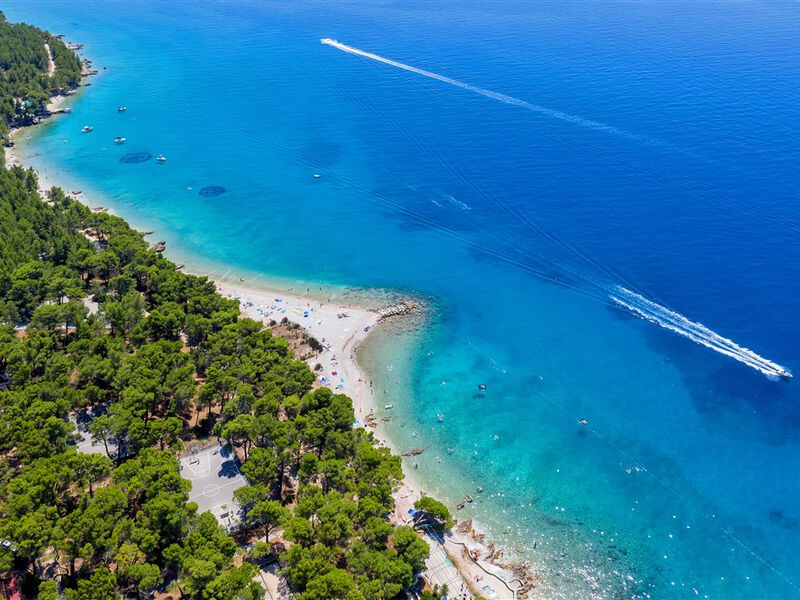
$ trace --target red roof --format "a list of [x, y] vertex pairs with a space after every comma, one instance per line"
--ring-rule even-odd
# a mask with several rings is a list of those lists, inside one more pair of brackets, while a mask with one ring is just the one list
[[0, 579], [0, 593], [5, 600], [21, 600], [21, 594], [19, 588], [18, 582], [16, 577], [11, 577], [6, 579]]

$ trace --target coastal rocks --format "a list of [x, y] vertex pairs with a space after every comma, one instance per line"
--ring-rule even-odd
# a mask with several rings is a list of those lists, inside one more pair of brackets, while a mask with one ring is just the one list
[[226, 192], [226, 188], [219, 186], [213, 185], [215, 186], [208, 186], [203, 188], [198, 192], [200, 196], [208, 198], [209, 197], [215, 197], [220, 195]]
[[417, 447], [402, 453], [402, 456], [415, 456], [421, 454], [425, 451], [425, 447]]
[[85, 77], [98, 74], [98, 70], [92, 69], [91, 61], [87, 59], [82, 60], [81, 77]]
[[124, 155], [120, 158], [120, 162], [126, 164], [135, 164], [145, 162], [151, 159], [153, 155], [148, 152], [132, 152]]
[[151, 245], [149, 249], [156, 252], [163, 252], [166, 248], [166, 241], [159, 241]]
[[417, 309], [417, 306], [414, 302], [403, 301], [396, 304], [377, 310], [380, 320], [393, 316], [406, 314]]
[[512, 577], [503, 577], [510, 589], [515, 591], [515, 598], [522, 599], [531, 597], [531, 592], [543, 583], [543, 579], [531, 562], [526, 560], [506, 560], [506, 549], [487, 541], [485, 535], [474, 529], [472, 519], [459, 522], [454, 529], [454, 532], [467, 539], [473, 540], [479, 546], [470, 548], [465, 547], [466, 555], [488, 573], [492, 573], [499, 576], [495, 569], [505, 570]]

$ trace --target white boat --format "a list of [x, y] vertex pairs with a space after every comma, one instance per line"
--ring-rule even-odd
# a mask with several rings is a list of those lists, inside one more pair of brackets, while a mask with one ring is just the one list
[[167, 159], [163, 155], [159, 155], [156, 159], [158, 162], [162, 162], [162, 163], [166, 161]]
[[93, 127], [87, 125], [83, 127], [81, 131], [83, 133], [87, 133], [92, 131], [93, 129]]
[[127, 110], [127, 107], [125, 106], [119, 106], [118, 108], [118, 112], [123, 112]]
[[385, 409], [390, 410], [388, 409], [393, 409], [393, 404], [390, 403], [385, 405]]
[[121, 144], [126, 142], [126, 138], [124, 137], [117, 137], [114, 139], [114, 143], [117, 144]]

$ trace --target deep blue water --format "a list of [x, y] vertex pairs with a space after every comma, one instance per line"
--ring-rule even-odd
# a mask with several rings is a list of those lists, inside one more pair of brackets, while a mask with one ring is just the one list
[[[800, 179], [800, 16], [794, 3], [731, 3], [524, 2], [342, 3], [174, 3], [4, 2], [10, 20], [27, 20], [81, 42], [103, 72], [73, 105], [74, 113], [36, 133], [34, 164], [84, 189], [90, 204], [105, 204], [167, 242], [171, 256], [221, 271], [260, 273], [291, 280], [414, 291], [430, 299], [434, 309], [427, 329], [402, 336], [389, 329], [370, 342], [368, 361], [381, 392], [398, 407], [389, 431], [398, 446], [431, 445], [418, 459], [420, 479], [453, 505], [468, 492], [477, 498], [459, 517], [474, 517], [495, 539], [539, 565], [546, 597], [800, 598], [799, 392], [797, 382], [779, 381], [614, 307], [607, 290], [622, 284], [799, 373], [800, 243], [797, 184]], [[535, 111], [319, 44], [322, 36], [535, 105]], [[167, 155], [166, 164], [119, 162], [130, 151]], [[204, 197], [197, 192], [207, 186], [224, 186], [222, 195]]]

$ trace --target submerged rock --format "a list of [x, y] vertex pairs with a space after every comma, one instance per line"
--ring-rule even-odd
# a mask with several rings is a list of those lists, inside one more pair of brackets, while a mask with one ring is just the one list
[[127, 164], [133, 164], [145, 162], [151, 159], [153, 155], [148, 152], [132, 152], [124, 155], [120, 158], [120, 162]]
[[208, 186], [203, 188], [199, 191], [199, 195], [203, 197], [215, 197], [220, 195], [226, 192], [226, 188], [219, 186]]

